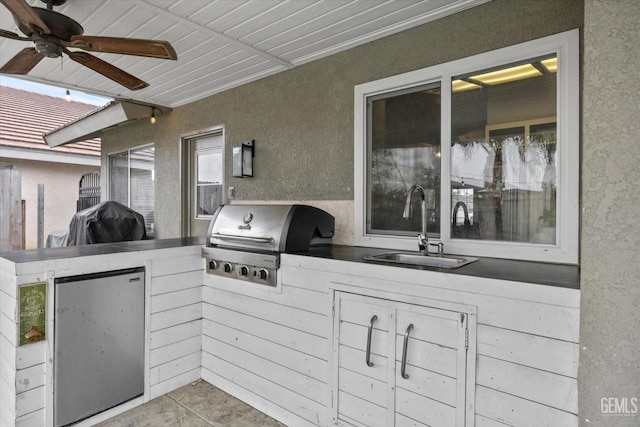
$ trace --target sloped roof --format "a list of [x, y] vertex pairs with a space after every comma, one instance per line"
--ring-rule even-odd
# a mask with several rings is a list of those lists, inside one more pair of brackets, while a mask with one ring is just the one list
[[52, 148], [47, 145], [43, 137], [44, 134], [92, 113], [99, 108], [93, 105], [72, 101], [68, 102], [64, 99], [2, 86], [0, 86], [0, 146], [60, 153], [100, 157], [101, 146], [99, 138], [89, 140]]

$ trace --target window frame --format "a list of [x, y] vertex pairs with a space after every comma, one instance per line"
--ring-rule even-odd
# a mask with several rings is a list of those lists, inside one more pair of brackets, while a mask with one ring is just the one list
[[[440, 84], [431, 84], [414, 86], [398, 91], [391, 91], [376, 95], [367, 97], [367, 104], [371, 106], [373, 102], [380, 100], [386, 100], [393, 97], [411, 94], [422, 91], [426, 89], [437, 89], [441, 91]], [[372, 146], [369, 146], [369, 137], [373, 134], [372, 129], [372, 109], [367, 108], [367, 137], [365, 150], [367, 154]], [[378, 235], [393, 236], [397, 235], [406, 236], [411, 235], [411, 232], [396, 230], [372, 230], [372, 234]], [[372, 190], [371, 169], [367, 167], [366, 174], [366, 194], [370, 194]], [[366, 221], [365, 226], [371, 220], [372, 212], [372, 208], [367, 206], [365, 201], [366, 215]], [[429, 234], [436, 234], [439, 236], [440, 233], [433, 230], [429, 230]], [[433, 198], [437, 199], [441, 196], [434, 191]], [[424, 187], [425, 191], [429, 192], [431, 188]], [[441, 152], [441, 143], [437, 150]], [[415, 215], [419, 216], [417, 211]]]
[[155, 143], [148, 143], [118, 151], [111, 152], [107, 154], [107, 166], [108, 170], [107, 177], [107, 192], [106, 190], [107, 200], [113, 200], [112, 189], [112, 183], [113, 173], [111, 163], [111, 157], [127, 153], [127, 201], [126, 206], [131, 209], [132, 199], [132, 182], [131, 172], [132, 166], [131, 153], [139, 150], [143, 150], [152, 147], [154, 148], [154, 158], [153, 169], [151, 169], [153, 185], [154, 186], [153, 197], [154, 215], [153, 222], [147, 223], [145, 217], [145, 226], [147, 229], [147, 235], [149, 239], [155, 237], [156, 230], [155, 209]]
[[[197, 215], [196, 176], [197, 170], [197, 152], [203, 149], [196, 150], [196, 145], [198, 140], [211, 137], [220, 136], [222, 141], [219, 147], [222, 153], [222, 184], [223, 191], [226, 187], [226, 169], [227, 165], [226, 154], [227, 145], [226, 140], [226, 132], [224, 124], [221, 124], [206, 128], [192, 131], [180, 135], [179, 144], [180, 148], [181, 188], [181, 207], [180, 211], [181, 233], [182, 236], [191, 236], [194, 231], [194, 225], [192, 221], [201, 224], [209, 224], [212, 216]], [[223, 203], [228, 203], [229, 198], [225, 190], [223, 193]]]
[[[440, 82], [441, 88], [441, 139], [442, 143], [441, 162], [440, 239], [432, 239], [444, 243], [446, 253], [559, 263], [578, 264], [579, 248], [579, 81], [579, 29], [565, 32], [410, 72], [354, 86], [354, 245], [414, 251], [418, 249], [416, 237], [367, 234], [367, 184], [366, 177], [368, 119], [367, 98], [418, 86]], [[453, 77], [555, 53], [558, 62], [557, 79], [557, 134], [558, 142], [556, 154], [558, 167], [557, 184], [557, 227], [556, 244], [539, 244], [499, 241], [450, 239], [451, 197], [451, 82]], [[402, 212], [397, 214], [400, 221]]]

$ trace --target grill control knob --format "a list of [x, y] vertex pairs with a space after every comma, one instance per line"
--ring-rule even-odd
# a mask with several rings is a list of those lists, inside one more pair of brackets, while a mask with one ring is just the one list
[[233, 264], [226, 262], [223, 267], [225, 273], [231, 273], [233, 270]]
[[208, 265], [209, 270], [214, 270], [216, 269], [218, 265], [216, 261], [214, 260], [209, 260]]
[[248, 276], [249, 274], [249, 269], [248, 267], [243, 265], [243, 266], [240, 267], [239, 272], [241, 276]]
[[266, 280], [269, 276], [269, 271], [266, 269], [263, 268], [258, 271], [258, 277], [263, 280]]

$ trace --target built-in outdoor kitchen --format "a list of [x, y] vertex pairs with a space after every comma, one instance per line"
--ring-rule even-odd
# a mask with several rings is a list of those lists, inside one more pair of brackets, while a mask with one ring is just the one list
[[[109, 419], [202, 379], [287, 426], [417, 426], [454, 427], [632, 425], [637, 422], [637, 371], [621, 369], [637, 363], [633, 342], [637, 294], [598, 293], [635, 277], [628, 268], [634, 233], [614, 228], [609, 195], [591, 193], [595, 181], [610, 190], [625, 180], [613, 178], [631, 155], [608, 158], [609, 185], [594, 178], [602, 149], [613, 157], [617, 151], [596, 137], [609, 124], [586, 125], [589, 111], [603, 111], [592, 93], [609, 75], [609, 60], [595, 65], [596, 40], [610, 36], [608, 9], [589, 1], [492, 0], [430, 21], [263, 77], [169, 109], [153, 111], [154, 124], [137, 118], [102, 131], [103, 201], [109, 200], [109, 170], [125, 152], [129, 176], [144, 176], [154, 195], [153, 238], [0, 253], [0, 426], [90, 426]], [[620, 241], [620, 251], [600, 251], [610, 232]], [[604, 324], [614, 315], [633, 330]]]
[[[3, 298], [3, 330], [3, 358], [11, 363], [2, 373], [16, 385], [12, 392], [16, 419], [2, 419], [6, 425], [64, 425], [85, 418], [83, 425], [90, 425], [201, 378], [288, 425], [403, 425], [409, 420], [440, 426], [486, 425], [492, 419], [501, 419], [512, 425], [525, 425], [532, 416], [539, 425], [577, 425], [576, 373], [578, 364], [579, 295], [577, 266], [479, 258], [462, 267], [400, 265], [364, 260], [389, 250], [330, 244], [334, 231], [333, 216], [315, 207], [300, 205], [230, 205], [219, 209], [206, 239], [172, 239], [99, 244], [2, 254], [2, 295], [13, 295], [15, 299]], [[56, 378], [56, 352], [60, 317], [75, 309], [88, 317], [96, 301], [106, 313], [101, 321], [139, 311], [138, 325], [128, 325], [127, 336], [141, 329], [141, 354], [127, 354], [135, 360], [140, 356], [139, 374], [128, 371], [129, 378], [141, 377], [140, 388], [113, 408], [104, 406], [92, 419], [96, 406], [84, 398], [86, 408], [76, 408], [77, 418], [59, 422], [55, 412], [64, 410], [57, 396], [71, 380]], [[112, 272], [128, 273], [142, 268], [143, 298], [128, 298], [124, 307], [90, 299], [63, 308], [58, 306], [64, 285], [107, 275], [100, 288], [121, 286]], [[94, 340], [119, 349], [124, 342], [112, 342], [115, 326], [99, 336], [83, 335], [76, 339], [77, 362], [71, 374], [76, 382], [86, 373], [102, 376], [98, 389], [104, 391], [105, 380], [115, 374], [95, 355], [96, 364], [79, 363]], [[38, 310], [44, 322], [36, 328], [45, 338], [31, 344], [22, 338], [28, 313]], [[91, 383], [83, 386], [83, 395], [91, 394]], [[79, 296], [81, 288], [70, 291]]]

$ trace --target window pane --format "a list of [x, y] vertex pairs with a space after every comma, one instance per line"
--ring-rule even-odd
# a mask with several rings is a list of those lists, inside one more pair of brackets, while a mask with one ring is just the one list
[[148, 236], [154, 236], [154, 212], [155, 208], [154, 173], [154, 161], [155, 151], [154, 147], [146, 147], [130, 151], [131, 159], [131, 183], [130, 187], [131, 195], [131, 203], [130, 208], [140, 213], [144, 217], [146, 230]]
[[129, 156], [128, 152], [113, 154], [109, 156], [109, 190], [110, 200], [116, 201], [128, 207], [128, 179], [128, 166]]
[[109, 172], [110, 200], [116, 201], [128, 207], [141, 214], [144, 218], [147, 237], [153, 237], [155, 232], [154, 221], [155, 199], [154, 170], [154, 163], [155, 150], [153, 146], [148, 146], [115, 154], [109, 156]]
[[196, 197], [197, 197], [197, 216], [213, 215], [218, 207], [223, 203], [223, 186], [217, 184], [215, 185], [198, 185]]
[[[423, 187], [426, 191], [428, 227], [429, 235], [439, 236], [440, 206], [440, 122], [441, 118], [440, 105], [441, 92], [439, 84], [414, 88], [410, 91], [392, 93], [370, 98], [367, 103], [369, 109], [368, 162], [372, 167], [368, 170], [367, 233], [415, 235], [421, 230], [421, 212], [415, 212], [412, 219], [406, 221], [402, 216], [405, 202], [408, 191], [412, 185], [417, 184]], [[415, 208], [419, 207], [420, 203], [415, 203]]]
[[222, 152], [218, 152], [204, 154], [200, 153], [197, 154], [197, 183], [200, 184], [222, 183]]
[[[452, 238], [460, 238], [554, 244], [556, 240], [556, 99], [556, 57], [547, 57], [490, 70], [483, 70], [454, 78], [452, 84], [452, 119], [451, 183], [452, 193]], [[466, 219], [463, 212], [466, 206]]]
[[209, 216], [214, 214], [216, 210], [223, 202], [223, 153], [221, 149], [214, 150], [208, 149], [204, 151], [196, 152], [197, 165], [196, 200], [196, 217]]

